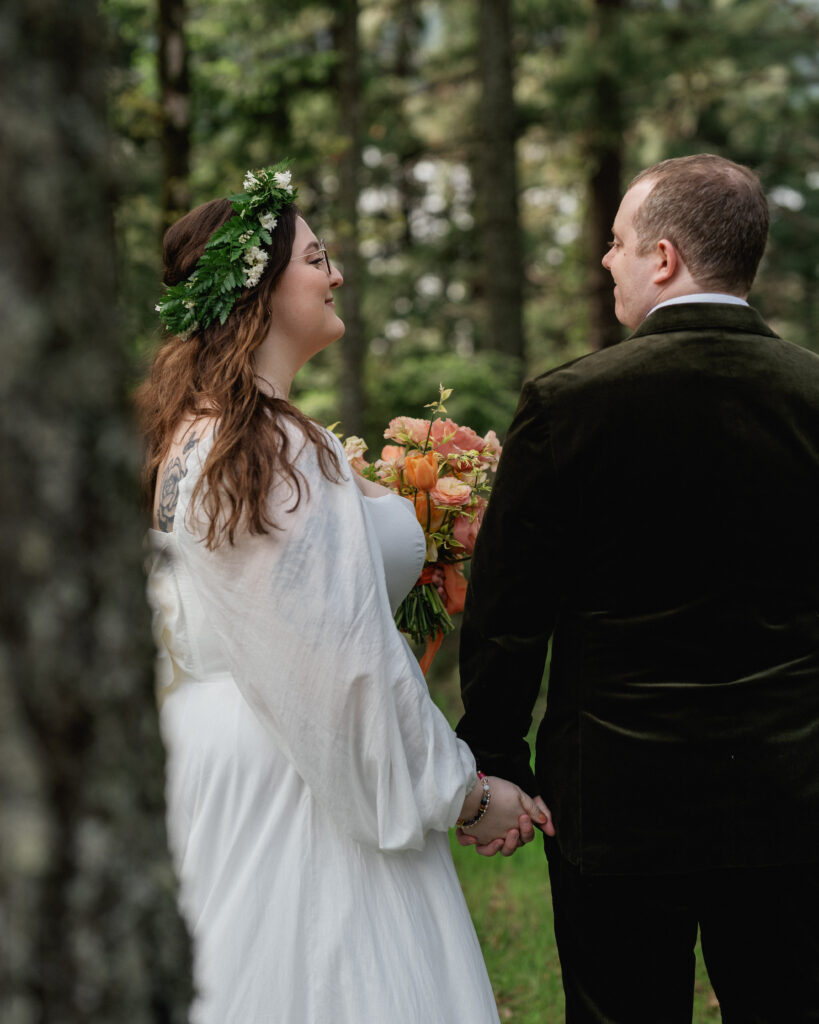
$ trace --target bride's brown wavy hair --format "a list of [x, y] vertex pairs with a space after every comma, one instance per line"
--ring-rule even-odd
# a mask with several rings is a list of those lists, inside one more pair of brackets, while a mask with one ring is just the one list
[[[143, 478], [147, 504], [152, 507], [158, 472], [168, 454], [179, 426], [188, 418], [213, 417], [217, 423], [214, 440], [192, 498], [192, 506], [200, 501], [209, 527], [204, 542], [212, 550], [226, 539], [233, 545], [237, 529], [244, 525], [251, 534], [262, 534], [277, 526], [266, 502], [274, 484], [289, 483], [295, 496], [291, 509], [297, 507], [307, 483], [293, 462], [300, 449], [293, 451], [292, 426], [298, 427], [307, 442], [315, 445], [323, 475], [337, 481], [341, 474], [339, 459], [324, 430], [285, 399], [270, 396], [259, 389], [252, 354], [266, 337], [270, 322], [270, 298], [291, 257], [298, 211], [292, 204], [279, 211], [266, 269], [258, 286], [243, 291], [224, 325], [215, 323], [186, 338], [171, 336], [157, 351], [149, 374], [134, 396], [147, 447]], [[217, 198], [194, 209], [170, 227], [163, 238], [164, 283], [171, 286], [190, 277], [211, 235], [234, 214], [229, 201]]]

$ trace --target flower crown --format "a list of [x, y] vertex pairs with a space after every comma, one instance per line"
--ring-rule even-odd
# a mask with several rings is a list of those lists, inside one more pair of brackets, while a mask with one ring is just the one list
[[186, 338], [196, 331], [218, 321], [224, 325], [241, 291], [258, 285], [269, 259], [261, 244], [270, 245], [272, 241], [271, 233], [277, 225], [277, 214], [297, 199], [297, 191], [290, 183], [289, 161], [283, 161], [270, 167], [246, 173], [243, 185], [244, 191], [227, 197], [236, 214], [214, 232], [206, 244], [203, 254], [187, 280], [167, 288], [160, 301], [155, 308], [167, 330]]

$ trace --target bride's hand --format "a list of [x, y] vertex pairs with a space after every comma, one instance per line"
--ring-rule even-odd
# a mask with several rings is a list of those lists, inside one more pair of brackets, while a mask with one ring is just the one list
[[[490, 789], [490, 798], [487, 810], [476, 825], [458, 829], [458, 840], [461, 845], [475, 845], [478, 853], [491, 856], [500, 851], [505, 856], [511, 855], [517, 847], [533, 839], [535, 824], [549, 835], [555, 835], [550, 812], [539, 796], [533, 799], [514, 784], [501, 778], [492, 776], [487, 778]], [[473, 818], [477, 808], [476, 799], [483, 795], [483, 784], [479, 782], [464, 802], [462, 817]]]

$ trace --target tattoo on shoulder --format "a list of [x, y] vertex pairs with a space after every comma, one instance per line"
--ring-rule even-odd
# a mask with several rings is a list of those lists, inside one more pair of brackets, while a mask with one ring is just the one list
[[182, 452], [182, 457], [176, 456], [167, 463], [160, 482], [157, 512], [157, 524], [160, 531], [168, 533], [172, 531], [179, 494], [179, 485], [182, 478], [186, 475], [188, 458], [198, 440], [196, 436], [192, 436], [186, 443]]

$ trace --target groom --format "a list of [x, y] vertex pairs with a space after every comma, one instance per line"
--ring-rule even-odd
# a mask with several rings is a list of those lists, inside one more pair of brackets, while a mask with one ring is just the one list
[[[637, 175], [621, 203], [604, 265], [613, 275], [616, 316], [634, 332], [621, 343], [551, 371], [527, 384], [505, 444], [497, 481], [476, 549], [460, 649], [464, 714], [458, 728], [485, 772], [510, 777], [528, 792], [541, 794], [553, 813], [556, 837], [545, 839], [569, 1024], [668, 1024], [691, 1021], [694, 947], [699, 926], [705, 962], [726, 1022], [794, 1024], [819, 1020], [819, 356], [780, 339], [745, 301], [768, 236], [768, 207], [751, 171], [712, 154], [665, 161]], [[552, 638], [547, 709], [538, 731], [534, 777], [525, 740]]]

